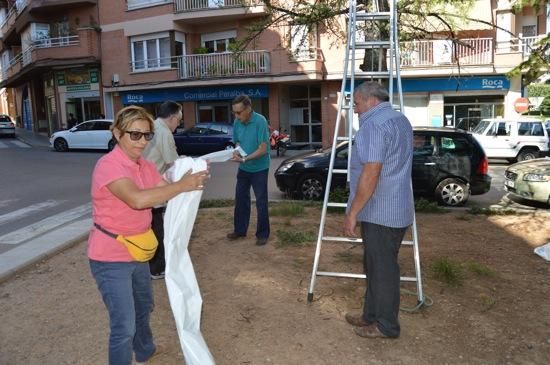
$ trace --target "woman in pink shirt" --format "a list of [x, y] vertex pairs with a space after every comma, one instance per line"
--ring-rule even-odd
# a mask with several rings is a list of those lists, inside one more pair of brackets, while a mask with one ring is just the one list
[[93, 172], [91, 189], [94, 226], [91, 231], [88, 242], [88, 255], [92, 272], [109, 313], [110, 323], [109, 354], [109, 365], [131, 365], [133, 352], [137, 363], [144, 362], [166, 349], [161, 345], [155, 345], [149, 322], [154, 303], [148, 263], [135, 261], [129, 253], [124, 245], [96, 227], [97, 224], [105, 231], [123, 235], [136, 235], [147, 231], [151, 225], [151, 208], [172, 198], [182, 192], [203, 189], [205, 182], [209, 177], [207, 170], [193, 174], [188, 173], [178, 181], [169, 183], [158, 173], [154, 164], [143, 159], [141, 155], [147, 144], [153, 137], [153, 119], [142, 107], [130, 106], [121, 110], [117, 115], [112, 127], [112, 132], [117, 144], [113, 150], [98, 160]]

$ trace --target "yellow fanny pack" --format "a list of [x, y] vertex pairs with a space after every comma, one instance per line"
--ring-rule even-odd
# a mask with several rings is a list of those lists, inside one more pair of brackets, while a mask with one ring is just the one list
[[128, 236], [119, 235], [108, 231], [95, 222], [94, 225], [97, 229], [120, 242], [125, 246], [134, 260], [141, 262], [149, 261], [155, 254], [158, 244], [157, 239], [152, 229], [140, 234]]

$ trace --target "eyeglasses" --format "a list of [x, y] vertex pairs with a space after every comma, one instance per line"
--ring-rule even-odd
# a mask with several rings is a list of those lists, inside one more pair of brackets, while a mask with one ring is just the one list
[[246, 111], [249, 108], [245, 108], [239, 111], [233, 110], [232, 113], [236, 115], [239, 115]]
[[144, 137], [146, 141], [151, 141], [154, 136], [154, 132], [150, 132], [130, 131], [126, 131], [125, 133], [129, 134], [131, 140], [134, 141], [138, 141], [143, 137]]

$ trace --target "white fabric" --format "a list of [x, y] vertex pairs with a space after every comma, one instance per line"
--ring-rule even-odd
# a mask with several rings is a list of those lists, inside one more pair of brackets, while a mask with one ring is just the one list
[[[165, 278], [170, 303], [175, 319], [177, 330], [185, 360], [186, 365], [207, 365], [216, 364], [200, 332], [200, 324], [202, 299], [188, 250], [188, 245], [203, 191], [193, 191], [179, 194], [168, 202], [164, 220], [165, 237], [164, 238], [166, 263]], [[187, 157], [178, 159], [174, 162], [173, 178], [178, 181], [190, 168], [194, 172], [205, 170], [208, 166], [204, 160]]]
[[550, 242], [542, 246], [540, 246], [534, 249], [534, 252], [538, 255], [540, 256], [547, 261], [550, 261]]
[[234, 151], [237, 151], [242, 157], [246, 157], [247, 153], [239, 146], [235, 147], [237, 148], [229, 148], [224, 150], [213, 152], [212, 153], [201, 156], [198, 158], [211, 162], [223, 162], [227, 161], [231, 159]]

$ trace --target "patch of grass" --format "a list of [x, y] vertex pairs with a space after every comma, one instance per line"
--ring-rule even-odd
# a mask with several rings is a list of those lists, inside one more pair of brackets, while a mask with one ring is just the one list
[[304, 247], [309, 245], [316, 239], [316, 235], [312, 232], [300, 231], [280, 230], [282, 229], [276, 231], [278, 239], [276, 246], [280, 248], [285, 247]]
[[428, 200], [423, 198], [420, 198], [415, 200], [415, 210], [416, 212], [427, 213], [449, 213], [449, 210], [445, 209], [442, 208], [438, 206], [437, 202], [431, 201]]
[[232, 199], [210, 199], [208, 200], [203, 200], [200, 202], [199, 209], [208, 208], [230, 207], [234, 206], [234, 200]]
[[466, 221], [471, 221], [472, 219], [472, 217], [468, 215], [464, 214], [463, 215], [457, 216], [456, 219]]
[[435, 278], [451, 286], [459, 286], [463, 284], [464, 278], [464, 272], [462, 267], [460, 263], [451, 260], [447, 258], [442, 258], [432, 263], [431, 268]]
[[285, 203], [283, 204], [279, 204], [271, 208], [270, 208], [269, 212], [270, 216], [278, 216], [291, 217], [295, 217], [303, 215], [304, 211], [304, 205], [297, 203]]
[[483, 311], [487, 311], [491, 309], [496, 303], [496, 300], [493, 298], [485, 294], [481, 294], [480, 297], [481, 302], [483, 307]]
[[348, 200], [349, 194], [349, 190], [344, 188], [338, 187], [336, 187], [330, 192], [329, 197], [330, 202], [346, 203]]
[[472, 207], [466, 211], [468, 212], [466, 213], [473, 215], [484, 215], [489, 216], [502, 215], [506, 216], [507, 215], [517, 215], [521, 214], [515, 211], [516, 210], [508, 209], [494, 209], [488, 208]]
[[487, 266], [484, 265], [476, 262], [471, 262], [467, 264], [467, 268], [472, 272], [480, 276], [491, 277], [492, 277], [496, 276], [496, 272]]

